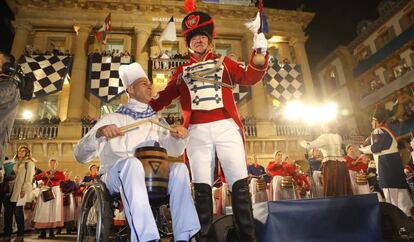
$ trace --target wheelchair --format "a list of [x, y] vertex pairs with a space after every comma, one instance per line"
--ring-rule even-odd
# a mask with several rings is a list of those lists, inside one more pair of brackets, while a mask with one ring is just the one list
[[[105, 184], [101, 181], [97, 181], [88, 187], [84, 195], [78, 222], [77, 233], [77, 242], [90, 242], [94, 241], [101, 242], [125, 242], [130, 240], [130, 230], [127, 222], [124, 226], [115, 226], [113, 222], [115, 210], [120, 208], [122, 204], [120, 195], [111, 196]], [[172, 238], [172, 221], [168, 205], [169, 197], [167, 193], [168, 171], [162, 173], [167, 177], [167, 181], [163, 187], [151, 186], [151, 180], [158, 181], [166, 178], [153, 177], [150, 170], [146, 168], [145, 162], [148, 156], [152, 160], [156, 157], [162, 157], [165, 162], [167, 157], [165, 149], [158, 147], [144, 147], [137, 149], [135, 154], [143, 163], [146, 176], [147, 189], [151, 207], [158, 230], [161, 238]], [[168, 167], [168, 163], [164, 166]]]
[[[115, 196], [110, 196], [108, 191], [104, 183], [100, 181], [97, 181], [88, 188], [85, 193], [83, 199], [80, 216], [79, 217], [77, 231], [77, 242], [90, 242], [94, 241], [111, 242], [118, 242], [129, 241], [130, 237], [130, 233], [128, 224], [121, 226], [115, 226], [113, 223], [114, 213], [115, 209], [120, 208], [121, 203], [121, 199], [119, 195]], [[162, 201], [158, 199], [150, 202], [153, 214], [161, 237], [164, 238], [172, 238], [172, 224], [168, 206], [168, 196]]]

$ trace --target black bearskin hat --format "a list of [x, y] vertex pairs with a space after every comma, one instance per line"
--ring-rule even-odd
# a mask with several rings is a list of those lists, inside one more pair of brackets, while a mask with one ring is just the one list
[[195, 11], [197, 12], [192, 12], [190, 13], [183, 19], [182, 24], [182, 32], [185, 38], [187, 45], [189, 45], [191, 38], [196, 34], [204, 34], [208, 36], [211, 41], [215, 36], [215, 32], [213, 19], [207, 14], [203, 12]]
[[388, 111], [383, 108], [377, 108], [374, 112], [372, 118], [376, 120], [380, 123], [385, 123], [387, 121], [388, 117]]

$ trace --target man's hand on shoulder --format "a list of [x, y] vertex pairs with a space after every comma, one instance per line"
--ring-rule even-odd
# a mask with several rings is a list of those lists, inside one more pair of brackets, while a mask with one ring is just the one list
[[108, 124], [110, 125], [105, 125], [99, 128], [96, 133], [96, 138], [99, 138], [103, 136], [109, 139], [112, 138], [120, 136], [122, 136], [125, 134], [114, 124]]
[[174, 128], [175, 132], [171, 131], [170, 133], [174, 138], [185, 139], [188, 135], [188, 131], [185, 127], [181, 126], [177, 126], [175, 127]]

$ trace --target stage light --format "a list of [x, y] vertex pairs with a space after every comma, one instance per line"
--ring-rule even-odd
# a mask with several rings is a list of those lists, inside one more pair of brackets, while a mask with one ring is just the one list
[[288, 102], [285, 107], [283, 113], [284, 118], [288, 120], [298, 120], [306, 110], [304, 105], [301, 103], [297, 101], [292, 101], [294, 102]]
[[285, 107], [283, 111], [283, 117], [288, 120], [296, 122], [300, 121], [305, 123], [309, 125], [314, 125], [329, 122], [335, 120], [337, 116], [337, 104], [332, 102], [321, 105], [317, 105], [305, 104], [295, 101], [296, 102], [288, 102]]
[[31, 111], [27, 110], [25, 110], [22, 114], [23, 118], [27, 120], [28, 120], [32, 119], [33, 115], [33, 113]]

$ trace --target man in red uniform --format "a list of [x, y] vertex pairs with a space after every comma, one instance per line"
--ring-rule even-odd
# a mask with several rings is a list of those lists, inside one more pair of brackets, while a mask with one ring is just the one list
[[[195, 202], [201, 225], [201, 241], [208, 241], [208, 231], [212, 222], [213, 212], [211, 189], [213, 177], [215, 154], [217, 155], [232, 193], [232, 204], [236, 228], [238, 233], [239, 241], [255, 242], [255, 227], [253, 219], [251, 199], [248, 187], [247, 176], [247, 169], [243, 138], [243, 128], [237, 110], [232, 91], [233, 84], [248, 85], [253, 85], [261, 80], [267, 69], [267, 55], [265, 63], [260, 67], [252, 63], [253, 54], [246, 68], [242, 68], [239, 64], [226, 57], [221, 57], [213, 55], [214, 22], [210, 16], [202, 12], [192, 12], [183, 19], [182, 26], [183, 33], [190, 52], [190, 63], [179, 67], [167, 86], [150, 104], [155, 111], [159, 111], [170, 104], [174, 99], [180, 97], [184, 126], [188, 127], [190, 139], [186, 149], [189, 160], [195, 191]], [[255, 36], [253, 48], [266, 54], [267, 41], [262, 33]]]

